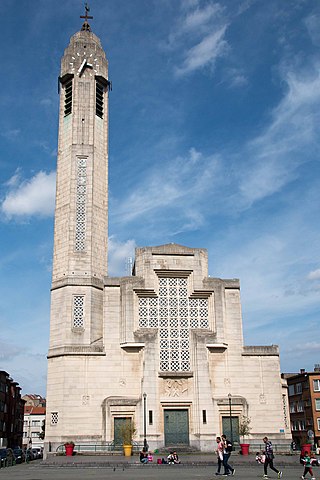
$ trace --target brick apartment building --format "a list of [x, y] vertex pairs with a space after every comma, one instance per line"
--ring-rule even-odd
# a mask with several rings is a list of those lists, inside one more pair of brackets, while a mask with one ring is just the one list
[[13, 380], [8, 373], [4, 371], [0, 371], [0, 447], [13, 447], [22, 445], [23, 425], [24, 405], [24, 401], [21, 397], [21, 388], [18, 383]]
[[312, 443], [320, 447], [320, 364], [316, 364], [313, 372], [307, 372], [302, 368], [299, 373], [286, 373], [282, 376], [287, 380], [288, 388], [289, 404], [292, 438], [299, 445], [306, 443]]

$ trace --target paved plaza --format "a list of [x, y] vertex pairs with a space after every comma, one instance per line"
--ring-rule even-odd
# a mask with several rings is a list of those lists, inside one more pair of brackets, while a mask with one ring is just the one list
[[[109, 479], [116, 480], [189, 480], [197, 479], [210, 480], [220, 478], [215, 476], [216, 466], [213, 455], [202, 457], [197, 463], [194, 457], [187, 457], [182, 465], [158, 465], [154, 463], [149, 465], [141, 465], [134, 456], [129, 461], [122, 457], [55, 457], [47, 461], [36, 461], [26, 464], [0, 469], [0, 479], [11, 480], [101, 480]], [[245, 459], [234, 455], [231, 463], [236, 467], [235, 480], [260, 479], [263, 474], [263, 466], [256, 464], [254, 456], [251, 455]], [[299, 464], [299, 457], [282, 456], [278, 455], [275, 460], [275, 466], [283, 471], [283, 479], [293, 480], [301, 477], [304, 468]], [[270, 470], [269, 475], [269, 480], [277, 480], [277, 475]], [[315, 477], [320, 478], [320, 469], [316, 467], [314, 471]]]

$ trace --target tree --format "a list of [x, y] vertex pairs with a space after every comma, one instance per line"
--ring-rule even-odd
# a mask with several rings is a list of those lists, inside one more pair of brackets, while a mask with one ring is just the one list
[[240, 419], [239, 426], [239, 434], [243, 441], [244, 443], [244, 437], [248, 435], [249, 435], [250, 432], [252, 428], [250, 425], [251, 421], [251, 418], [247, 416], [243, 415], [242, 415]]
[[119, 433], [121, 438], [124, 445], [130, 445], [132, 444], [132, 440], [137, 430], [136, 429], [134, 421], [130, 418], [127, 418], [124, 423], [120, 426]]

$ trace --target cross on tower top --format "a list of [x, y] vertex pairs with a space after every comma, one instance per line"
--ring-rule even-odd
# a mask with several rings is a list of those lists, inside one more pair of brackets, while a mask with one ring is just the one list
[[88, 5], [86, 1], [85, 6], [85, 15], [79, 17], [85, 19], [85, 21], [83, 25], [81, 30], [84, 31], [91, 31], [90, 24], [89, 26], [88, 19], [93, 19], [93, 16], [89, 16], [88, 13], [90, 10], [89, 6]]

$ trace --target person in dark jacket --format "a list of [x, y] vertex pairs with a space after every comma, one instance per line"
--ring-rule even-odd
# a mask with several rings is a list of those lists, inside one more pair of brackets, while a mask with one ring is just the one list
[[269, 438], [264, 436], [263, 441], [265, 444], [265, 458], [264, 469], [264, 473], [263, 478], [268, 478], [267, 472], [267, 468], [269, 465], [271, 469], [277, 473], [279, 479], [280, 478], [282, 477], [282, 471], [277, 470], [274, 466], [273, 463], [274, 456], [273, 451], [272, 443], [267, 439]]
[[229, 459], [231, 455], [233, 445], [232, 445], [231, 441], [227, 439], [226, 435], [222, 435], [221, 437], [224, 445], [223, 457], [224, 475], [228, 475], [232, 474], [233, 475], [235, 474], [235, 470], [229, 463]]

